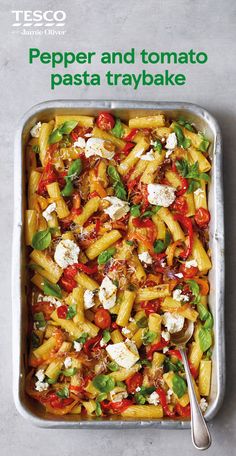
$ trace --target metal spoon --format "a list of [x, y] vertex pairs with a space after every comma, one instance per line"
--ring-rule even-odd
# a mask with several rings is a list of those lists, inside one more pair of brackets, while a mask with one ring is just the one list
[[188, 322], [180, 332], [171, 334], [171, 340], [174, 345], [178, 348], [181, 354], [185, 370], [188, 387], [188, 391], [190, 400], [191, 412], [191, 433], [193, 445], [200, 450], [204, 450], [210, 447], [211, 443], [211, 437], [204, 418], [197, 400], [195, 392], [186, 352], [186, 346], [187, 342], [191, 339], [194, 329], [194, 323], [188, 320]]

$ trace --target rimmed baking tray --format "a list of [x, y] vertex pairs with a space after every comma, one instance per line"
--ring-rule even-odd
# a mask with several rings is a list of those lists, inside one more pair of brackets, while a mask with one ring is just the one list
[[198, 105], [182, 102], [142, 102], [120, 101], [102, 101], [94, 100], [86, 101], [60, 100], [44, 102], [33, 107], [23, 116], [18, 125], [15, 142], [14, 179], [14, 223], [12, 261], [12, 303], [13, 325], [13, 390], [16, 407], [20, 414], [36, 425], [49, 428], [112, 428], [116, 429], [125, 428], [151, 427], [169, 429], [190, 428], [190, 421], [177, 421], [168, 419], [154, 420], [122, 420], [117, 417], [99, 418], [86, 418], [81, 420], [73, 415], [59, 417], [46, 413], [40, 405], [25, 394], [25, 380], [27, 369], [27, 347], [28, 315], [26, 297], [27, 289], [23, 225], [26, 194], [25, 185], [25, 158], [24, 149], [32, 126], [38, 121], [48, 121], [57, 114], [71, 115], [75, 114], [96, 115], [102, 110], [106, 110], [125, 120], [131, 117], [150, 115], [156, 113], [162, 113], [173, 119], [183, 115], [211, 140], [210, 153], [212, 160], [211, 182], [209, 186], [209, 208], [211, 212], [210, 233], [210, 246], [212, 253], [213, 267], [209, 275], [211, 290], [209, 300], [209, 305], [214, 318], [214, 333], [213, 366], [211, 392], [209, 399], [209, 406], [205, 415], [206, 420], [212, 419], [218, 411], [223, 399], [225, 384], [225, 355], [224, 332], [224, 233], [223, 200], [222, 145], [221, 133], [218, 124], [212, 115]]

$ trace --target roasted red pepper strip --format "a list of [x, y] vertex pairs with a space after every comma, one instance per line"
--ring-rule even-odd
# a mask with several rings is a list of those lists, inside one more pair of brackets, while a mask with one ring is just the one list
[[180, 254], [180, 258], [184, 260], [186, 260], [191, 253], [192, 252], [193, 244], [193, 229], [192, 222], [190, 218], [180, 214], [175, 214], [174, 217], [174, 219], [178, 221], [187, 231], [188, 237], [189, 237], [187, 249]]
[[189, 403], [186, 407], [181, 406], [178, 402], [175, 407], [176, 412], [182, 417], [189, 417], [191, 412], [190, 405]]
[[155, 228], [155, 224], [151, 220], [147, 218], [148, 219], [141, 219], [137, 217], [132, 220], [132, 222], [135, 227], [142, 228]]
[[118, 402], [111, 402], [111, 401], [107, 403], [104, 401], [103, 401], [100, 403], [103, 411], [112, 411], [113, 413], [117, 413], [119, 414], [126, 410], [127, 408], [133, 404], [133, 401], [128, 399], [124, 399]]
[[174, 349], [172, 350], [168, 350], [168, 355], [174, 356], [175, 357], [182, 362], [182, 357], [179, 350]]
[[134, 149], [132, 148], [136, 145], [132, 142], [127, 142], [125, 146], [122, 150], [121, 152], [126, 155], [128, 155], [131, 149]]
[[124, 137], [123, 140], [128, 141], [132, 141], [138, 132], [139, 130], [135, 128], [131, 130], [129, 134]]
[[57, 181], [57, 176], [53, 169], [52, 164], [49, 162], [45, 167], [45, 168], [40, 178], [37, 191], [41, 196], [46, 190], [46, 187], [47, 185], [56, 181]]
[[91, 352], [95, 349], [95, 350], [101, 348], [99, 344], [102, 338], [102, 334], [98, 334], [98, 335], [94, 337], [89, 339], [85, 342], [83, 347], [84, 351], [87, 355], [90, 355]]
[[155, 344], [152, 344], [149, 349], [148, 349], [146, 354], [149, 361], [152, 360], [153, 354], [155, 352], [161, 350], [168, 345], [169, 342], [164, 340], [165, 339], [161, 339], [161, 341]]
[[73, 266], [79, 270], [83, 272], [88, 275], [96, 273], [98, 270], [98, 269], [97, 265], [96, 265], [92, 267], [90, 267], [82, 263], [75, 263]]
[[161, 405], [162, 405], [165, 415], [170, 416], [168, 417], [173, 417], [175, 416], [175, 412], [170, 410], [167, 404], [166, 394], [164, 390], [160, 387], [156, 389], [156, 391], [159, 396]]
[[142, 309], [144, 309], [147, 316], [152, 313], [156, 313], [159, 309], [160, 307], [160, 303], [159, 299], [155, 299], [157, 300], [148, 301], [144, 301], [140, 304]]

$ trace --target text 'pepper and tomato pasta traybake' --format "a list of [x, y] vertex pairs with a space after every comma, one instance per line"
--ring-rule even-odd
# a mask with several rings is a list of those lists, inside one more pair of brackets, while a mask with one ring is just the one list
[[194, 334], [187, 347], [189, 364], [201, 409], [205, 411], [210, 390], [212, 362], [211, 357], [213, 317], [208, 307], [209, 284], [207, 275], [211, 267], [210, 253], [208, 245], [208, 226], [210, 219], [207, 202], [207, 189], [211, 164], [208, 154], [209, 140], [187, 119], [181, 117], [175, 120], [161, 114], [131, 118], [127, 123], [107, 112], [101, 112], [97, 117], [78, 115], [69, 116], [57, 115], [47, 123], [38, 122], [32, 127], [26, 149], [28, 181], [28, 203], [25, 216], [25, 236], [28, 253], [28, 267], [32, 286], [28, 297], [31, 317], [29, 367], [26, 383], [26, 392], [42, 404], [50, 414], [107, 417], [114, 415], [130, 419], [159, 419], [163, 417], [181, 419], [190, 417], [189, 397], [181, 355], [171, 342], [171, 335], [181, 331], [189, 320], [195, 324]]

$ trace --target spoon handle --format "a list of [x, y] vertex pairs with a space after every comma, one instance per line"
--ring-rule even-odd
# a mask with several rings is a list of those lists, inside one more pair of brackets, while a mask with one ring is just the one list
[[185, 349], [180, 348], [180, 352], [182, 357], [186, 374], [189, 395], [191, 408], [191, 432], [193, 445], [200, 450], [204, 450], [210, 447], [211, 443], [211, 437], [204, 418], [197, 400], [195, 392], [191, 374]]

